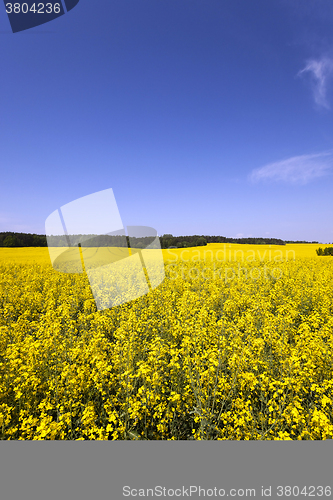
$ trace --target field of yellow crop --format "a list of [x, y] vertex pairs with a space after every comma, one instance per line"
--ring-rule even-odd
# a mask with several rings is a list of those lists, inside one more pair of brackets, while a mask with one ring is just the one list
[[166, 278], [162, 284], [145, 296], [111, 309], [97, 311], [86, 274], [62, 274], [51, 267], [47, 249], [0, 249], [0, 435], [3, 440], [96, 440], [134, 439], [167, 440], [211, 439], [220, 440], [321, 440], [333, 437], [333, 265], [331, 257], [317, 257], [315, 250], [320, 245], [291, 245], [281, 246], [212, 244], [201, 248], [163, 250]]

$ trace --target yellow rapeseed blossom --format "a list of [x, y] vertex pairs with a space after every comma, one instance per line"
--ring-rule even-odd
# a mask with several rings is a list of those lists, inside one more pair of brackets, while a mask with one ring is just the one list
[[333, 268], [330, 257], [317, 257], [315, 251], [316, 245], [257, 246], [211, 244], [206, 247], [164, 250], [166, 280], [147, 295], [111, 309], [97, 311], [86, 275], [57, 273], [47, 260], [47, 249], [0, 249], [0, 434], [4, 440], [113, 440], [117, 439], [184, 440], [190, 439], [241, 440], [315, 440], [333, 438], [333, 293]]

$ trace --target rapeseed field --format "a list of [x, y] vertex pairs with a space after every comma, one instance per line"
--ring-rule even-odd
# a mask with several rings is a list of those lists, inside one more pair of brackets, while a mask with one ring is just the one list
[[333, 269], [331, 257], [318, 257], [315, 251], [318, 245], [255, 246], [211, 244], [200, 248], [163, 250], [166, 278], [162, 284], [145, 296], [113, 308], [97, 311], [86, 274], [62, 274], [51, 267], [47, 249], [0, 249], [0, 433], [3, 440], [319, 440], [333, 438], [333, 292]]

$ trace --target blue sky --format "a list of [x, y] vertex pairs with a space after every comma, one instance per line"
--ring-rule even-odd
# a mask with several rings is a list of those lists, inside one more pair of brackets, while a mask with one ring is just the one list
[[44, 223], [49, 214], [61, 206], [83, 196], [109, 188], [113, 189], [124, 224], [153, 226], [160, 233], [276, 237], [285, 239], [333, 242], [333, 3], [329, 0], [269, 0], [148, 0], [94, 1], [81, 0], [71, 12], [45, 25], [12, 35], [4, 7], [0, 8], [0, 128], [0, 166], [1, 172], [0, 231], [45, 232]]

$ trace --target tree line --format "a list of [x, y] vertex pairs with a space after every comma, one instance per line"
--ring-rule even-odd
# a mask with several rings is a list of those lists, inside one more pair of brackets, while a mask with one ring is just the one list
[[27, 233], [5, 232], [0, 232], [0, 247], [8, 247], [6, 248], [15, 247], [47, 247], [46, 235], [40, 235]]
[[206, 235], [181, 236], [174, 236], [170, 234], [164, 234], [160, 239], [162, 248], [166, 248], [175, 247], [179, 248], [184, 247], [203, 246], [209, 243], [223, 243], [246, 244], [278, 245], [285, 245], [286, 242], [280, 239], [276, 238], [262, 238], [258, 237], [236, 238], [231, 238], [223, 236], [210, 236]]
[[[196, 235], [184, 236], [174, 236], [171, 234], [164, 234], [158, 239], [162, 248], [181, 248], [201, 246], [205, 246], [209, 243], [225, 243], [275, 245], [284, 245], [287, 243], [311, 243], [305, 241], [286, 241], [276, 238], [262, 238], [258, 237], [236, 238], [231, 238], [223, 236]], [[129, 238], [128, 236], [114, 235], [81, 235], [55, 236], [49, 236], [49, 242], [50, 246], [76, 246], [80, 241], [84, 240], [81, 244], [82, 247], [106, 247], [110, 246], [115, 247], [124, 247], [129, 246], [135, 248], [145, 248], [152, 245], [155, 239], [154, 237]], [[45, 247], [49, 244], [45, 235], [40, 235], [27, 233], [5, 232], [0, 232], [0, 247], [14, 248], [17, 247]], [[158, 240], [155, 244], [158, 249]], [[312, 241], [312, 243], [319, 243], [316, 241]]]
[[123, 235], [81, 235], [83, 234], [57, 236], [51, 235], [47, 238], [46, 235], [42, 235], [10, 232], [2, 232], [0, 235], [0, 247], [14, 248], [23, 247], [43, 247], [50, 246], [54, 247], [77, 246], [79, 243], [81, 247], [120, 247], [145, 248], [149, 246], [159, 248], [158, 240], [154, 246], [155, 237], [138, 237], [136, 238]]

